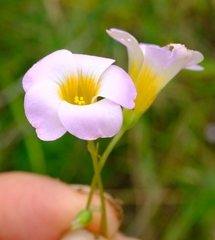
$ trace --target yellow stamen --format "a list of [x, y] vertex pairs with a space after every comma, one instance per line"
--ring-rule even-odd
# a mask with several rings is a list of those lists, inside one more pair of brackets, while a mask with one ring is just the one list
[[75, 104], [80, 105], [85, 105], [85, 102], [83, 97], [81, 97], [75, 96], [74, 101]]

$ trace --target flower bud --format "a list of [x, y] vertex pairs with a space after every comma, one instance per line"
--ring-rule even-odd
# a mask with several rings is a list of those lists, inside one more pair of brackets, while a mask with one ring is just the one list
[[77, 215], [73, 222], [72, 223], [72, 230], [79, 229], [79, 228], [83, 228], [89, 224], [91, 222], [92, 218], [92, 213], [89, 209], [85, 209], [81, 211], [77, 214]]

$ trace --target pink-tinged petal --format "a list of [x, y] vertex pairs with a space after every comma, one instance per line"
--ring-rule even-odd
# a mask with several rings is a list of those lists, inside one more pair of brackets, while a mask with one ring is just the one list
[[181, 70], [188, 67], [191, 68], [195, 67], [203, 58], [202, 54], [196, 51], [189, 50], [184, 46], [180, 44], [171, 44], [165, 47], [160, 47], [152, 45], [144, 44], [139, 44], [144, 54], [144, 61], [135, 85], [138, 93], [137, 97], [135, 101], [135, 111], [145, 112], [152, 103], [162, 88]]
[[128, 53], [129, 62], [129, 66], [128, 70], [129, 74], [132, 78], [134, 80], [137, 78], [138, 74], [143, 62], [144, 57], [139, 45], [138, 41], [130, 34], [128, 32], [113, 28], [109, 29], [111, 30], [107, 30], [107, 33], [114, 39], [118, 41], [127, 47]]
[[139, 45], [144, 53], [144, 62], [141, 71], [145, 71], [146, 67], [153, 75], [157, 75], [157, 81], [163, 81], [159, 83], [160, 87], [157, 92], [162, 88], [180, 71], [185, 68], [190, 68], [188, 69], [196, 70], [196, 65], [203, 60], [203, 56], [200, 52], [196, 51], [188, 50], [184, 45], [178, 44], [171, 44], [165, 47], [158, 47], [153, 45], [141, 44]]
[[135, 99], [137, 94], [135, 86], [132, 80], [126, 72], [122, 69], [117, 66], [111, 65], [101, 76], [99, 82], [99, 91], [98, 96], [106, 98], [128, 109], [133, 109], [135, 105], [134, 100]]
[[52, 53], [42, 59], [32, 66], [24, 76], [23, 79], [23, 87], [25, 91], [29, 91], [28, 90], [35, 82], [42, 81], [46, 80], [53, 81], [60, 84], [61, 83], [68, 78], [72, 78], [77, 79], [77, 66], [73, 55], [70, 51], [66, 50], [59, 50], [57, 51]]
[[126, 32], [116, 29], [112, 29], [109, 31], [107, 31], [109, 35], [127, 47], [128, 54], [129, 60], [129, 74], [132, 78], [135, 84], [137, 92], [137, 96], [135, 100], [135, 106], [134, 111], [141, 112], [141, 113], [145, 112], [152, 103], [161, 89], [182, 69], [196, 70], [198, 71], [203, 69], [202, 67], [197, 65], [203, 60], [203, 55], [197, 51], [188, 50], [184, 45], [178, 44], [170, 44], [164, 47], [160, 47], [156, 45], [144, 44], [138, 44], [137, 40], [133, 36]]
[[187, 67], [184, 69], [195, 71], [200, 71], [204, 70], [204, 67], [197, 65], [194, 65]]
[[57, 91], [58, 85], [49, 81], [42, 81], [44, 82], [39, 81], [39, 82], [34, 83], [32, 87], [28, 90], [25, 96], [24, 104], [25, 112], [27, 118], [31, 124], [36, 130], [38, 137], [42, 140], [49, 141], [54, 140], [60, 138], [64, 133], [65, 135], [66, 130], [61, 123], [58, 114], [58, 107], [62, 101], [57, 94], [58, 90]]
[[122, 111], [119, 105], [107, 99], [102, 100], [97, 102], [89, 105], [85, 105], [81, 106], [75, 105], [70, 104], [64, 101], [60, 105], [58, 114], [61, 121], [64, 126], [67, 130], [69, 132], [73, 135], [81, 139], [86, 140], [94, 140], [98, 138], [102, 138], [111, 137], [115, 135], [120, 129], [122, 124]]
[[175, 48], [172, 50], [176, 52], [178, 51], [182, 53], [182, 55], [187, 54], [185, 55], [189, 55], [189, 58], [190, 56], [188, 63], [187, 61], [186, 67], [192, 67], [190, 66], [195, 65], [203, 61], [204, 57], [200, 52], [192, 50], [187, 49], [184, 45], [178, 44], [170, 44], [168, 45], [171, 49], [171, 47]]
[[142, 44], [141, 42], [140, 47], [144, 55], [144, 62], [142, 66], [143, 67], [146, 65], [151, 68], [156, 72], [158, 72], [162, 71], [168, 67], [171, 63], [172, 59], [171, 60], [172, 52], [168, 50], [170, 49], [165, 47], [163, 48], [159, 47], [159, 46], [147, 44]]
[[115, 62], [115, 60], [111, 59], [93, 56], [78, 54], [73, 54], [74, 57], [77, 64], [78, 70], [79, 79], [81, 78], [90, 79], [88, 78], [93, 79], [96, 84], [101, 75], [111, 64]]

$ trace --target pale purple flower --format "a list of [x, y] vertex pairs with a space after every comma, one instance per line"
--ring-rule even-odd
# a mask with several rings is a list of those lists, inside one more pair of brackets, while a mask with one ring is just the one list
[[86, 55], [74, 54], [67, 50], [59, 50], [47, 56], [32, 66], [25, 75], [23, 79], [23, 87], [26, 93], [24, 103], [25, 112], [28, 120], [36, 130], [37, 134], [40, 139], [48, 141], [57, 139], [67, 132], [81, 139], [92, 140], [99, 138], [111, 137], [119, 131], [122, 125], [122, 111], [121, 106], [128, 109], [134, 108], [134, 100], [136, 96], [136, 89], [131, 79], [127, 73], [118, 67], [111, 64], [116, 60]]
[[134, 111], [141, 112], [141, 113], [145, 112], [152, 103], [160, 91], [180, 70], [185, 69], [194, 70], [198, 71], [204, 69], [200, 66], [196, 64], [200, 63], [203, 59], [203, 56], [200, 52], [187, 49], [184, 45], [178, 44], [170, 44], [164, 47], [160, 47], [156, 45], [145, 44], [139, 43], [132, 35], [127, 32], [121, 30], [115, 29], [110, 29], [107, 33], [113, 38], [121, 43], [127, 47], [129, 62], [128, 71], [135, 84], [137, 92], [137, 97], [135, 101], [135, 107]]

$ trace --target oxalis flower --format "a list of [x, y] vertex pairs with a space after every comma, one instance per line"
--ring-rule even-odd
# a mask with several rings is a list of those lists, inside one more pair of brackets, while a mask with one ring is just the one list
[[203, 56], [200, 52], [187, 49], [184, 45], [178, 44], [170, 44], [164, 47], [160, 47], [156, 45], [152, 45], [140, 43], [140, 45], [137, 41], [132, 35], [127, 32], [121, 30], [115, 29], [110, 29], [107, 33], [113, 38], [121, 43], [127, 47], [129, 62], [129, 67], [128, 71], [135, 84], [137, 91], [137, 97], [135, 101], [135, 107], [134, 112], [141, 114], [145, 112], [153, 102], [156, 97], [160, 91], [180, 70], [185, 69], [193, 70], [198, 71], [204, 69], [200, 66], [196, 64], [200, 63], [203, 59]]
[[38, 137], [43, 140], [54, 140], [60, 137], [67, 132], [81, 139], [92, 140], [99, 138], [111, 137], [117, 133], [121, 127], [122, 123], [122, 111], [121, 106], [128, 109], [134, 108], [134, 100], [136, 96], [135, 86], [127, 73], [118, 67], [111, 64], [116, 60], [92, 56], [77, 54], [73, 54], [67, 50], [59, 50], [47, 56], [38, 62], [24, 75], [23, 82], [23, 87], [26, 93], [24, 103], [25, 112], [29, 121], [36, 130]]

